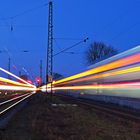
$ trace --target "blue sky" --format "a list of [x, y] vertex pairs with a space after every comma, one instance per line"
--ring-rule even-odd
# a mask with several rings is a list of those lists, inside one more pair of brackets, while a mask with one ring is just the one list
[[[87, 43], [83, 43], [68, 51], [71, 52], [77, 52], [74, 54], [64, 53], [55, 57], [54, 58], [54, 71], [62, 74], [66, 76], [74, 74], [82, 71], [87, 68], [84, 52], [92, 42], [97, 41], [102, 41], [113, 46], [121, 52], [127, 50], [136, 46], [140, 44], [140, 19], [139, 15], [140, 11], [140, 0], [53, 0], [54, 12], [53, 20], [54, 22], [54, 38], [72, 38], [75, 40], [69, 40], [55, 39], [54, 44], [54, 53], [58, 52], [62, 49], [66, 48], [76, 43], [81, 39], [89, 36], [89, 40]], [[41, 6], [49, 2], [46, 0], [1, 0], [0, 11], [0, 49], [2, 52], [0, 55], [1, 60], [0, 62], [0, 66], [7, 69], [8, 57], [10, 57], [12, 62], [12, 70], [13, 73], [18, 74], [19, 71], [22, 71], [22, 74], [30, 74], [33, 78], [39, 75], [39, 63], [42, 58], [43, 62], [43, 75], [45, 75], [46, 54], [47, 40], [48, 7], [49, 6]], [[38, 6], [42, 7], [20, 15], [12, 19], [11, 17]], [[27, 50], [30, 52], [23, 52], [23, 50]], [[12, 25], [13, 31], [10, 30]], [[13, 65], [17, 65], [15, 69]], [[5, 21], [1, 19], [6, 18]]]

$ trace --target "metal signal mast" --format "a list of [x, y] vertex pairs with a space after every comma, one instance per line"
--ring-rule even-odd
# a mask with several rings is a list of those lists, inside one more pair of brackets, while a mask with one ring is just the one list
[[52, 73], [53, 69], [53, 5], [51, 0], [49, 3], [49, 10], [48, 25], [48, 39], [47, 54], [47, 60], [46, 75], [46, 84], [48, 83], [52, 83], [53, 71]]

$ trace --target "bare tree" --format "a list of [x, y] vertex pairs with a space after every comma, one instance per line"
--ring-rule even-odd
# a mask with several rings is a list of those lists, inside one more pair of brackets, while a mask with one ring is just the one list
[[114, 55], [118, 53], [118, 51], [116, 49], [109, 45], [107, 45], [101, 42], [94, 42], [94, 43], [90, 45], [90, 46], [86, 52], [86, 59], [88, 64], [93, 64], [101, 60], [105, 59]]

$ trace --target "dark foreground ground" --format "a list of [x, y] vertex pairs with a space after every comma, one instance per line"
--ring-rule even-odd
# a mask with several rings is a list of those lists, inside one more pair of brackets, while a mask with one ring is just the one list
[[122, 119], [110, 117], [103, 114], [95, 113], [93, 110], [89, 110], [85, 108], [80, 107], [73, 104], [67, 103], [61, 100], [56, 97], [53, 97], [53, 103], [59, 104], [59, 106], [51, 105], [47, 99], [50, 98], [43, 94], [35, 94], [31, 99], [26, 107], [19, 112], [15, 114], [15, 115], [11, 120], [5, 129], [0, 130], [0, 140], [140, 140], [140, 124], [128, 121]]

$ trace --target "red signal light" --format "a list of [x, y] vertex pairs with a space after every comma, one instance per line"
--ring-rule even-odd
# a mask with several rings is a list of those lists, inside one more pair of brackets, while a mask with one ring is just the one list
[[38, 77], [34, 80], [38, 83], [41, 83], [42, 79], [39, 77]]

